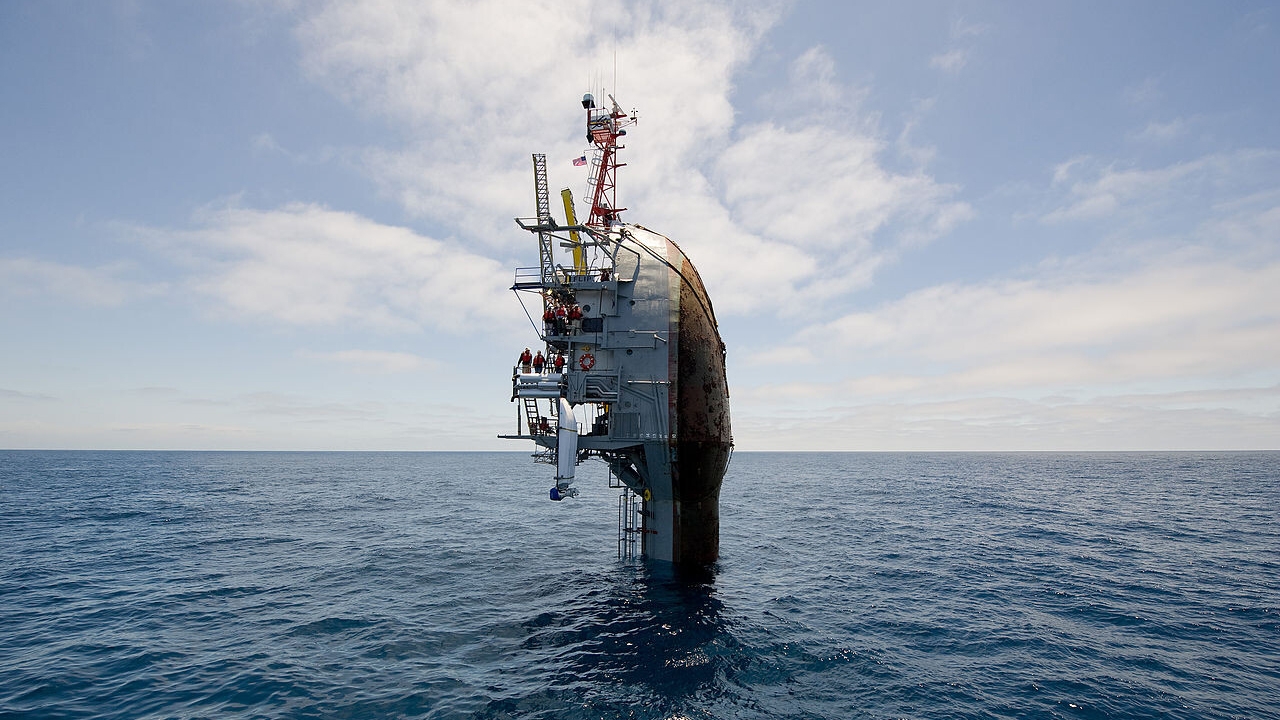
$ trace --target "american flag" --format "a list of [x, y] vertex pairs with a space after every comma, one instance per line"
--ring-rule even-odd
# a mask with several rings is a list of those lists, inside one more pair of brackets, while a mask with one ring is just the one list
[[580, 166], [584, 166], [587, 164], [586, 155], [581, 156], [581, 157], [573, 159], [572, 163], [575, 167]]

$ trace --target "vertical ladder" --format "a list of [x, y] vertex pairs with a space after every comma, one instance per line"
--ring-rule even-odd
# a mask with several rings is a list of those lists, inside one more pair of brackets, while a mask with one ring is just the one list
[[585, 197], [590, 198], [594, 196], [594, 189], [597, 182], [597, 178], [601, 157], [599, 153], [594, 153], [589, 168], [587, 183], [587, 187]]
[[539, 416], [536, 398], [525, 397], [523, 400], [526, 422], [526, 426], [530, 435], [536, 434], [538, 426]]
[[[530, 435], [544, 434], [538, 429], [540, 416], [536, 398], [525, 397], [523, 400], [526, 424]], [[535, 462], [557, 465], [558, 460], [557, 448], [554, 444], [549, 448], [538, 445], [532, 457]], [[555, 437], [558, 431], [558, 403], [552, 400], [547, 418], [551, 436]]]
[[[532, 154], [533, 161], [538, 224], [539, 228], [549, 228], [554, 222], [551, 212], [548, 184], [546, 170], [546, 154]], [[552, 236], [546, 229], [538, 230], [541, 281], [545, 287], [555, 283], [555, 271], [552, 250]]]
[[618, 558], [629, 560], [638, 558], [638, 541], [643, 529], [640, 524], [639, 510], [641, 503], [640, 498], [620, 480], [616, 481], [612, 470], [610, 470], [609, 481], [609, 488], [622, 488], [618, 501]]
[[[539, 399], [530, 397], [523, 397], [526, 426], [530, 434], [538, 434], [539, 421], [541, 417], [537, 403]], [[550, 410], [547, 418], [551, 434], [556, 435], [558, 426], [558, 404], [552, 399], [549, 403]]]

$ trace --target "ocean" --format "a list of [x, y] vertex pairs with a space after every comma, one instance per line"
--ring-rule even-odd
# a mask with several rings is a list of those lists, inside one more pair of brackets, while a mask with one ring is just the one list
[[704, 575], [676, 574], [667, 566], [617, 558], [617, 497], [598, 462], [580, 467], [578, 499], [550, 502], [551, 470], [521, 453], [289, 453], [0, 451], [0, 718], [1280, 718], [1280, 453], [954, 454], [736, 453], [722, 495], [721, 560]]

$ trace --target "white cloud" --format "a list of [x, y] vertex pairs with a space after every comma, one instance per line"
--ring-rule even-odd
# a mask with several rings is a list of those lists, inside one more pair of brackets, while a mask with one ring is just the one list
[[382, 374], [393, 374], [411, 372], [419, 372], [438, 366], [436, 362], [411, 353], [387, 351], [357, 350], [339, 351], [322, 353], [306, 352], [304, 356], [338, 363], [351, 367], [359, 372]]
[[234, 206], [205, 209], [197, 216], [198, 230], [137, 229], [138, 234], [184, 256], [191, 268], [190, 284], [200, 293], [215, 298], [221, 306], [243, 315], [304, 326], [349, 325], [388, 330], [413, 331], [428, 328], [456, 331], [505, 328], [511, 319], [512, 302], [508, 289], [512, 270], [495, 261], [400, 227], [384, 225], [356, 215], [307, 204], [295, 204], [266, 212]]
[[951, 49], [933, 56], [930, 60], [930, 66], [948, 73], [957, 73], [967, 65], [972, 51], [969, 47], [961, 46], [960, 43], [985, 34], [990, 28], [987, 24], [970, 22], [962, 18], [955, 18], [951, 24], [950, 35], [953, 45]]
[[1205, 238], [1212, 238], [1228, 250], [1246, 257], [1270, 257], [1280, 245], [1280, 187], [1271, 190], [1257, 193], [1239, 199], [1220, 203], [1213, 208], [1220, 214], [1205, 221], [1199, 229], [1199, 234]]
[[[957, 189], [939, 184], [923, 173], [907, 174], [889, 172], [878, 161], [884, 143], [873, 137], [826, 126], [810, 125], [793, 129], [766, 124], [743, 128], [738, 141], [724, 151], [718, 163], [717, 182], [735, 220], [752, 236], [759, 238], [779, 256], [773, 263], [739, 244], [736, 250], [724, 243], [723, 253], [736, 261], [731, 278], [746, 279], [756, 288], [754, 307], [768, 301], [785, 304], [800, 301], [795, 295], [805, 294], [808, 302], [837, 296], [868, 284], [876, 270], [903, 248], [932, 240], [972, 215], [969, 206], [949, 199]], [[757, 290], [762, 287], [743, 265], [763, 266], [774, 273], [772, 298], [762, 298]]]
[[835, 61], [828, 50], [822, 45], [815, 45], [793, 60], [788, 69], [789, 82], [785, 86], [770, 93], [762, 100], [775, 116], [789, 117], [811, 113], [816, 109], [844, 112], [852, 110], [854, 104], [862, 99], [863, 91], [854, 91], [840, 83]]
[[970, 21], [962, 17], [957, 17], [951, 22], [950, 33], [951, 37], [956, 40], [976, 37], [984, 35], [992, 29], [991, 25], [987, 23]]
[[735, 387], [735, 407], [755, 419], [734, 426], [742, 441], [780, 449], [891, 449], [1280, 448], [1280, 192], [1274, 183], [1277, 152], [1244, 149], [1145, 170], [1120, 170], [1084, 155], [1057, 166], [1052, 189], [1065, 197], [1045, 221], [1096, 219], [1107, 229], [1108, 238], [1067, 258], [1051, 258], [1012, 277], [931, 285], [870, 309], [799, 329], [785, 344], [760, 350], [745, 366], [779, 368], [754, 385]]
[[930, 60], [930, 66], [948, 72], [957, 72], [963, 68], [968, 61], [969, 51], [962, 49], [953, 49], [944, 53], [933, 56]]
[[930, 287], [874, 309], [801, 330], [787, 344], [761, 354], [774, 370], [763, 383], [735, 387], [735, 432], [740, 441], [760, 449], [972, 450], [977, 449], [1239, 449], [1280, 447], [1280, 260], [1251, 251], [1232, 260], [1221, 257], [1219, 248], [1199, 247], [1154, 256], [1140, 267], [1110, 266], [1101, 258], [1043, 267], [1025, 279]]
[[[329, 2], [303, 21], [298, 34], [305, 52], [304, 67], [331, 89], [371, 111], [383, 113], [414, 125], [443, 124], [457, 127], [460, 135], [476, 137], [493, 124], [527, 129], [546, 108], [529, 94], [556, 80], [560, 54], [580, 55], [584, 43], [597, 42], [588, 33], [593, 12], [589, 3], [581, 1], [515, 3], [491, 0], [465, 4], [438, 2]], [[579, 43], [551, 42], [547, 38], [577, 39]]]
[[[1208, 260], [1201, 263], [1168, 265], [1156, 262], [1135, 272], [1103, 277], [1073, 276], [934, 287], [918, 291], [874, 311], [855, 313], [802, 331], [794, 342], [805, 347], [827, 347], [830, 354], [858, 358], [869, 366], [886, 358], [901, 369], [915, 368], [920, 390], [937, 393], [1116, 384], [1198, 377], [1230, 377], [1280, 368], [1280, 262], [1250, 268]], [[863, 381], [858, 390], [866, 393], [873, 387]]]
[[146, 283], [123, 278], [132, 268], [125, 263], [114, 263], [96, 267], [87, 267], [27, 258], [0, 258], [0, 292], [14, 299], [53, 297], [91, 306], [117, 307], [136, 299], [165, 292], [165, 285], [160, 283]]
[[272, 154], [286, 154], [285, 150], [276, 140], [272, 134], [265, 132], [261, 132], [251, 138], [251, 147], [255, 153]]
[[911, 111], [904, 119], [902, 128], [895, 141], [895, 147], [899, 156], [906, 159], [918, 168], [923, 168], [937, 156], [937, 149], [930, 145], [923, 145], [916, 142], [914, 137], [923, 120], [932, 110], [935, 104], [935, 98], [915, 100]]
[[56, 397], [42, 393], [34, 393], [2, 388], [0, 388], [0, 398], [10, 401], [49, 401], [56, 400]]
[[[496, 422], [476, 393], [489, 382], [503, 406], [503, 376], [474, 367], [511, 361], [507, 342], [523, 346], [531, 336], [508, 291], [514, 257], [536, 259], [531, 236], [511, 226], [510, 216], [532, 214], [529, 152], [548, 154], [553, 190], [568, 184], [580, 197], [586, 174], [567, 165], [584, 150], [579, 94], [604, 86], [641, 119], [627, 140], [619, 196], [631, 219], [673, 236], [697, 263], [727, 326], [756, 342], [785, 326], [789, 339], [750, 358], [729, 355], [749, 379], [734, 378], [735, 429], [743, 445], [758, 448], [970, 449], [980, 447], [1276, 446], [1280, 374], [1278, 152], [1245, 148], [1159, 165], [1083, 154], [1058, 166], [1041, 202], [1015, 209], [977, 198], [998, 234], [1002, 212], [1036, 219], [1025, 238], [956, 236], [978, 251], [1023, 240], [1021, 263], [1042, 243], [1058, 252], [1100, 251], [1020, 269], [1016, 277], [971, 278], [912, 290], [913, 273], [895, 275], [898, 298], [875, 305], [868, 291], [884, 268], [977, 215], [960, 188], [936, 180], [927, 166], [937, 152], [958, 159], [951, 132], [930, 138], [920, 116], [946, 110], [905, 85], [875, 89], [853, 87], [827, 48], [802, 39], [784, 90], [762, 90], [740, 72], [767, 46], [766, 34], [786, 9], [784, 1], [481, 0], [471, 4], [425, 0], [323, 1], [250, 7], [246, 35], [293, 19], [304, 75], [373, 121], [360, 134], [381, 133], [377, 146], [301, 149], [287, 135], [245, 133], [242, 150], [307, 165], [341, 158], [341, 170], [362, 169], [412, 219], [413, 229], [310, 203], [251, 210], [238, 201], [200, 212], [188, 228], [132, 228], [177, 259], [182, 273], [168, 285], [134, 282], [141, 269], [122, 264], [83, 267], [29, 258], [0, 260], [0, 293], [6, 300], [56, 296], [107, 308], [183, 289], [216, 311], [309, 330], [300, 335], [322, 347], [376, 347], [380, 341], [342, 336], [344, 329], [468, 334], [467, 350], [452, 354], [451, 372], [475, 370], [465, 388], [431, 388], [429, 398], [400, 403], [406, 379], [363, 378], [353, 387], [333, 387], [330, 363], [364, 373], [431, 373], [437, 365], [422, 354], [365, 349], [307, 353], [287, 386], [299, 394], [243, 393], [244, 376], [233, 379], [239, 389], [135, 387], [172, 378], [129, 377], [130, 391], [101, 400], [103, 421], [60, 437], [32, 412], [87, 404], [61, 391], [56, 402], [18, 390], [0, 390], [20, 411], [9, 424], [34, 438], [99, 437], [106, 421], [120, 433], [185, 447], [207, 441], [279, 447], [490, 443]], [[920, 57], [942, 73], [982, 71], [984, 25], [955, 18], [948, 41]], [[1124, 138], [1169, 158], [1194, 129], [1211, 138], [1218, 119], [1186, 107], [1187, 117], [1140, 124]], [[1162, 87], [1186, 83], [1173, 75], [1098, 91], [1124, 96], [1147, 118], [1160, 118]], [[914, 106], [897, 127], [883, 127], [868, 98], [887, 108]], [[1097, 137], [1084, 111], [1071, 142]], [[929, 257], [919, 277], [947, 277]], [[840, 316], [857, 300], [870, 309]], [[255, 387], [286, 388], [268, 376]]]
[[[831, 56], [817, 45], [793, 61], [789, 94], [805, 102], [774, 103], [785, 119], [735, 127], [733, 74], [755, 51], [763, 33], [779, 16], [776, 3], [743, 4], [490, 2], [479, 8], [390, 1], [371, 4], [332, 3], [303, 20], [299, 32], [306, 67], [314, 78], [351, 102], [404, 124], [418, 139], [403, 147], [370, 148], [365, 156], [369, 173], [411, 213], [450, 228], [457, 239], [495, 256], [533, 245], [507, 218], [533, 214], [529, 152], [547, 152], [552, 186], [570, 185], [580, 199], [586, 173], [569, 170], [567, 160], [582, 153], [580, 96], [584, 69], [618, 68], [618, 101], [640, 109], [640, 122], [628, 138], [618, 200], [631, 211], [624, 217], [674, 237], [697, 263], [722, 312], [795, 311], [800, 294], [840, 295], [862, 286], [903, 247], [929, 241], [972, 215], [969, 207], [952, 199], [957, 189], [936, 183], [922, 171], [906, 174], [887, 171], [879, 158], [885, 147], [871, 117], [855, 112], [859, 94], [840, 85]], [[546, 43], [546, 37], [573, 38], [573, 43]]]
[[810, 99], [807, 103], [775, 103], [786, 110], [787, 119], [739, 126], [702, 171], [695, 167], [667, 168], [648, 176], [642, 203], [653, 227], [669, 228], [699, 266], [720, 308], [730, 313], [777, 310], [790, 315], [812, 300], [839, 296], [867, 285], [880, 267], [896, 258], [901, 249], [930, 241], [971, 216], [971, 208], [951, 198], [959, 189], [937, 183], [922, 171], [907, 173], [889, 171], [881, 162], [887, 143], [879, 137], [872, 118], [855, 111], [859, 96], [836, 86], [830, 57], [820, 48], [811, 48], [794, 62], [789, 97]]
[[[746, 58], [759, 13], [735, 12], [719, 4], [543, 2], [487, 2], [474, 5], [411, 2], [331, 3], [304, 20], [299, 31], [306, 68], [319, 82], [353, 103], [404, 124], [417, 139], [407, 147], [373, 150], [368, 157], [371, 175], [384, 178], [389, 193], [425, 217], [464, 228], [482, 218], [503, 217], [501, 231], [512, 233], [507, 217], [532, 214], [529, 152], [544, 151], [554, 161], [581, 155], [581, 109], [576, 102], [584, 90], [585, 73], [600, 73], [616, 64], [619, 69], [620, 100], [644, 107], [644, 125], [680, 130], [662, 139], [677, 158], [698, 133], [723, 134], [732, 123], [728, 69]], [[490, 245], [503, 243], [480, 231], [475, 240]], [[591, 87], [613, 82], [596, 80]], [[600, 28], [617, 28], [613, 35]]]
[[1125, 101], [1133, 105], [1142, 107], [1154, 105], [1164, 98], [1160, 79], [1153, 77], [1148, 77], [1138, 84], [1127, 87], [1122, 91], [1122, 96]]
[[339, 422], [366, 422], [383, 418], [387, 415], [386, 405], [375, 401], [342, 402], [327, 400], [317, 400], [292, 394], [264, 391], [243, 394], [236, 399], [237, 404], [244, 406], [251, 415], [291, 418], [303, 423], [324, 424]]
[[1158, 143], [1168, 143], [1185, 135], [1188, 131], [1188, 124], [1186, 120], [1179, 118], [1166, 122], [1160, 122], [1154, 121], [1150, 122], [1140, 131], [1133, 134], [1134, 139], [1145, 142]]
[[812, 126], [791, 130], [767, 123], [742, 129], [741, 138], [720, 157], [718, 178], [724, 197], [746, 228], [782, 242], [825, 249], [852, 244], [862, 247], [870, 245], [874, 232], [884, 225], [904, 194], [910, 193], [911, 178], [892, 175], [875, 163], [882, 145], [873, 138], [847, 135], [834, 128]]
[[[1181, 393], [1160, 393], [1092, 396], [1076, 399], [1061, 397], [1023, 398], [984, 396], [955, 399], [853, 403], [860, 398], [850, 397], [850, 403], [833, 403], [816, 410], [808, 405], [803, 413], [756, 413], [744, 423], [735, 417], [735, 436], [750, 440], [752, 449], [773, 450], [971, 451], [976, 450], [1127, 450], [1255, 449], [1280, 447], [1280, 431], [1277, 427], [1280, 386], [1235, 388], [1191, 398]], [[1188, 408], [1187, 402], [1205, 403]]]
[[1041, 221], [1049, 224], [1102, 219], [1121, 213], [1154, 215], [1167, 209], [1183, 210], [1191, 203], [1202, 206], [1219, 195], [1229, 195], [1257, 185], [1271, 186], [1280, 162], [1280, 152], [1269, 150], [1241, 150], [1233, 152], [1214, 154], [1153, 169], [1120, 169], [1111, 163], [1102, 163], [1090, 157], [1078, 157], [1057, 166], [1053, 173], [1054, 186], [1065, 186], [1066, 193], [1059, 206], [1041, 215]]

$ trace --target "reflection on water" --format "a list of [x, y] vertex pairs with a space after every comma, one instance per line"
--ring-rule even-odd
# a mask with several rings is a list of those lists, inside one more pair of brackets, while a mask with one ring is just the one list
[[[522, 646], [522, 651], [550, 651], [555, 659], [545, 692], [491, 701], [481, 716], [500, 717], [546, 712], [562, 717], [566, 707], [579, 707], [586, 717], [603, 712], [626, 712], [646, 717], [673, 712], [721, 693], [727, 678], [735, 677], [746, 661], [724, 618], [724, 605], [715, 592], [715, 570], [679, 571], [665, 563], [621, 565], [575, 605], [546, 611], [524, 624], [532, 632]], [[565, 703], [567, 695], [577, 695], [578, 703]]]

